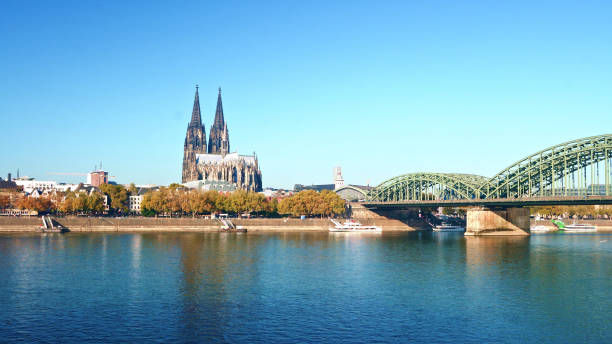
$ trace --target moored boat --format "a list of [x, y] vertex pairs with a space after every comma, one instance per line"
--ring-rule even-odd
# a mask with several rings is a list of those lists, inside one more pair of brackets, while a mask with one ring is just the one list
[[562, 229], [566, 232], [595, 232], [597, 231], [597, 227], [593, 225], [585, 224], [574, 224], [570, 225], [566, 225], [564, 229]]
[[432, 229], [435, 232], [464, 232], [465, 228], [461, 226], [448, 224], [443, 222], [442, 224], [434, 226]]
[[329, 232], [382, 232], [382, 227], [373, 225], [362, 225], [361, 223], [351, 220], [346, 221], [342, 224], [334, 219], [330, 219], [335, 226], [333, 227], [329, 227]]
[[597, 227], [593, 225], [587, 224], [578, 224], [574, 223], [570, 225], [565, 225], [564, 221], [556, 220], [551, 221], [561, 230], [565, 232], [582, 233], [596, 232], [597, 231]]

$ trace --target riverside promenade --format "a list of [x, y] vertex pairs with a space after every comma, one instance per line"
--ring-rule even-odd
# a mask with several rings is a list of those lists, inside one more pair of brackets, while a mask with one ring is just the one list
[[[52, 217], [55, 223], [60, 224], [71, 232], [218, 232], [222, 225], [218, 220], [186, 217], [175, 218], [161, 217], [157, 218], [141, 217], [123, 217], [119, 218], [107, 217], [79, 217], [75, 216], [57, 217]], [[249, 232], [259, 231], [264, 232], [292, 232], [327, 231], [331, 223], [329, 219], [311, 218], [302, 220], [294, 218], [254, 218], [250, 219], [230, 219], [234, 224], [246, 227]], [[43, 224], [40, 216], [1, 216], [0, 221], [0, 233], [23, 232], [39, 232], [38, 228]], [[380, 217], [381, 218], [356, 218], [356, 220], [365, 225], [378, 225], [383, 227], [383, 231], [407, 231], [428, 230], [432, 229], [421, 221], [399, 220]], [[612, 232], [612, 220], [602, 219], [582, 220], [562, 219], [568, 224], [575, 222], [596, 225], [599, 232]], [[547, 226], [554, 228], [550, 220], [537, 220], [531, 219], [531, 226]]]
[[[52, 217], [54, 222], [63, 226], [71, 232], [218, 232], [222, 224], [217, 220], [212, 219], [190, 218], [185, 217], [179, 218], [173, 218], [123, 217], [119, 218], [107, 217], [79, 217], [75, 216], [59, 217]], [[303, 220], [292, 218], [257, 218], [253, 219], [230, 219], [236, 225], [244, 226], [249, 231], [327, 231], [331, 223], [328, 219], [318, 219], [312, 218]], [[21, 217], [0, 217], [0, 232], [37, 232], [43, 220], [38, 216], [25, 216]], [[384, 231], [411, 231], [425, 229], [419, 222], [407, 223], [392, 219], [356, 219], [363, 224], [383, 226]]]

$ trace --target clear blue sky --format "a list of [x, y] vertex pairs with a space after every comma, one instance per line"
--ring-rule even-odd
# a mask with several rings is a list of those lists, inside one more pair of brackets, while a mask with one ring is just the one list
[[478, 1], [369, 1], [190, 2], [82, 1], [2, 1], [0, 13], [0, 93], [1, 145], [0, 174], [17, 171], [41, 179], [79, 182], [82, 178], [50, 176], [48, 172], [87, 172], [101, 160], [118, 182], [169, 184], [180, 179], [184, 137], [192, 106], [195, 83], [199, 84], [203, 119], [208, 131], [213, 119], [217, 88], [221, 86], [232, 148], [244, 154], [258, 152], [265, 186], [291, 187], [296, 183], [331, 183], [333, 166], [341, 165], [348, 184], [375, 184], [400, 173], [423, 171], [474, 173], [489, 176], [528, 154], [571, 139], [612, 132], [612, 6], [610, 1]]

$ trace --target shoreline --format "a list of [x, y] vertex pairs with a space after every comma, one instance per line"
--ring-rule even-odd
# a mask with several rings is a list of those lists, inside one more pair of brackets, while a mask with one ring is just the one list
[[[55, 224], [60, 225], [72, 232], [78, 233], [89, 232], [187, 232], [221, 232], [221, 223], [217, 220], [193, 218], [144, 218], [138, 217], [116, 218], [94, 217], [52, 217]], [[250, 232], [327, 232], [332, 223], [327, 219], [313, 219], [257, 218], [255, 219], [230, 219], [237, 226], [243, 226]], [[0, 217], [0, 233], [33, 233], [40, 232], [39, 228], [42, 223], [42, 218], [35, 216], [29, 217]], [[419, 226], [412, 226], [401, 221], [390, 219], [355, 219], [365, 225], [382, 225], [384, 231], [413, 231], [425, 229]]]
[[[68, 216], [66, 217], [52, 217], [54, 222], [74, 233], [129, 233], [184, 232], [205, 232], [209, 233], [220, 232], [221, 224], [218, 220], [195, 218], [158, 218], [136, 217], [115, 218], [105, 217], [84, 217]], [[235, 225], [244, 227], [250, 232], [327, 232], [332, 223], [328, 219], [321, 219], [311, 218], [302, 220], [294, 218], [255, 218], [253, 219], [231, 219]], [[0, 217], [0, 233], [42, 233], [39, 228], [42, 223], [41, 217], [35, 216], [24, 216], [20, 217]], [[414, 231], [426, 231], [431, 229], [416, 221], [405, 221], [383, 218], [357, 218], [356, 220], [365, 225], [379, 225], [383, 227], [383, 232]], [[576, 220], [575, 223], [588, 223], [598, 226], [597, 233], [612, 233], [612, 220], [597, 219], [599, 220]], [[531, 227], [538, 225], [555, 228], [548, 220], [537, 220], [531, 219]]]

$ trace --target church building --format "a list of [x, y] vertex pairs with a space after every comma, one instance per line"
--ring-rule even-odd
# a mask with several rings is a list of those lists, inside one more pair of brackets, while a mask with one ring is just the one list
[[256, 155], [240, 155], [236, 152], [231, 152], [227, 124], [224, 118], [220, 87], [219, 91], [214, 121], [210, 131], [208, 145], [206, 141], [206, 131], [201, 119], [198, 85], [196, 90], [191, 119], [188, 125], [184, 146], [184, 156], [182, 172], [182, 182], [187, 183], [195, 181], [216, 182], [224, 182], [235, 185], [239, 189], [251, 191], [262, 191], [262, 177]]

